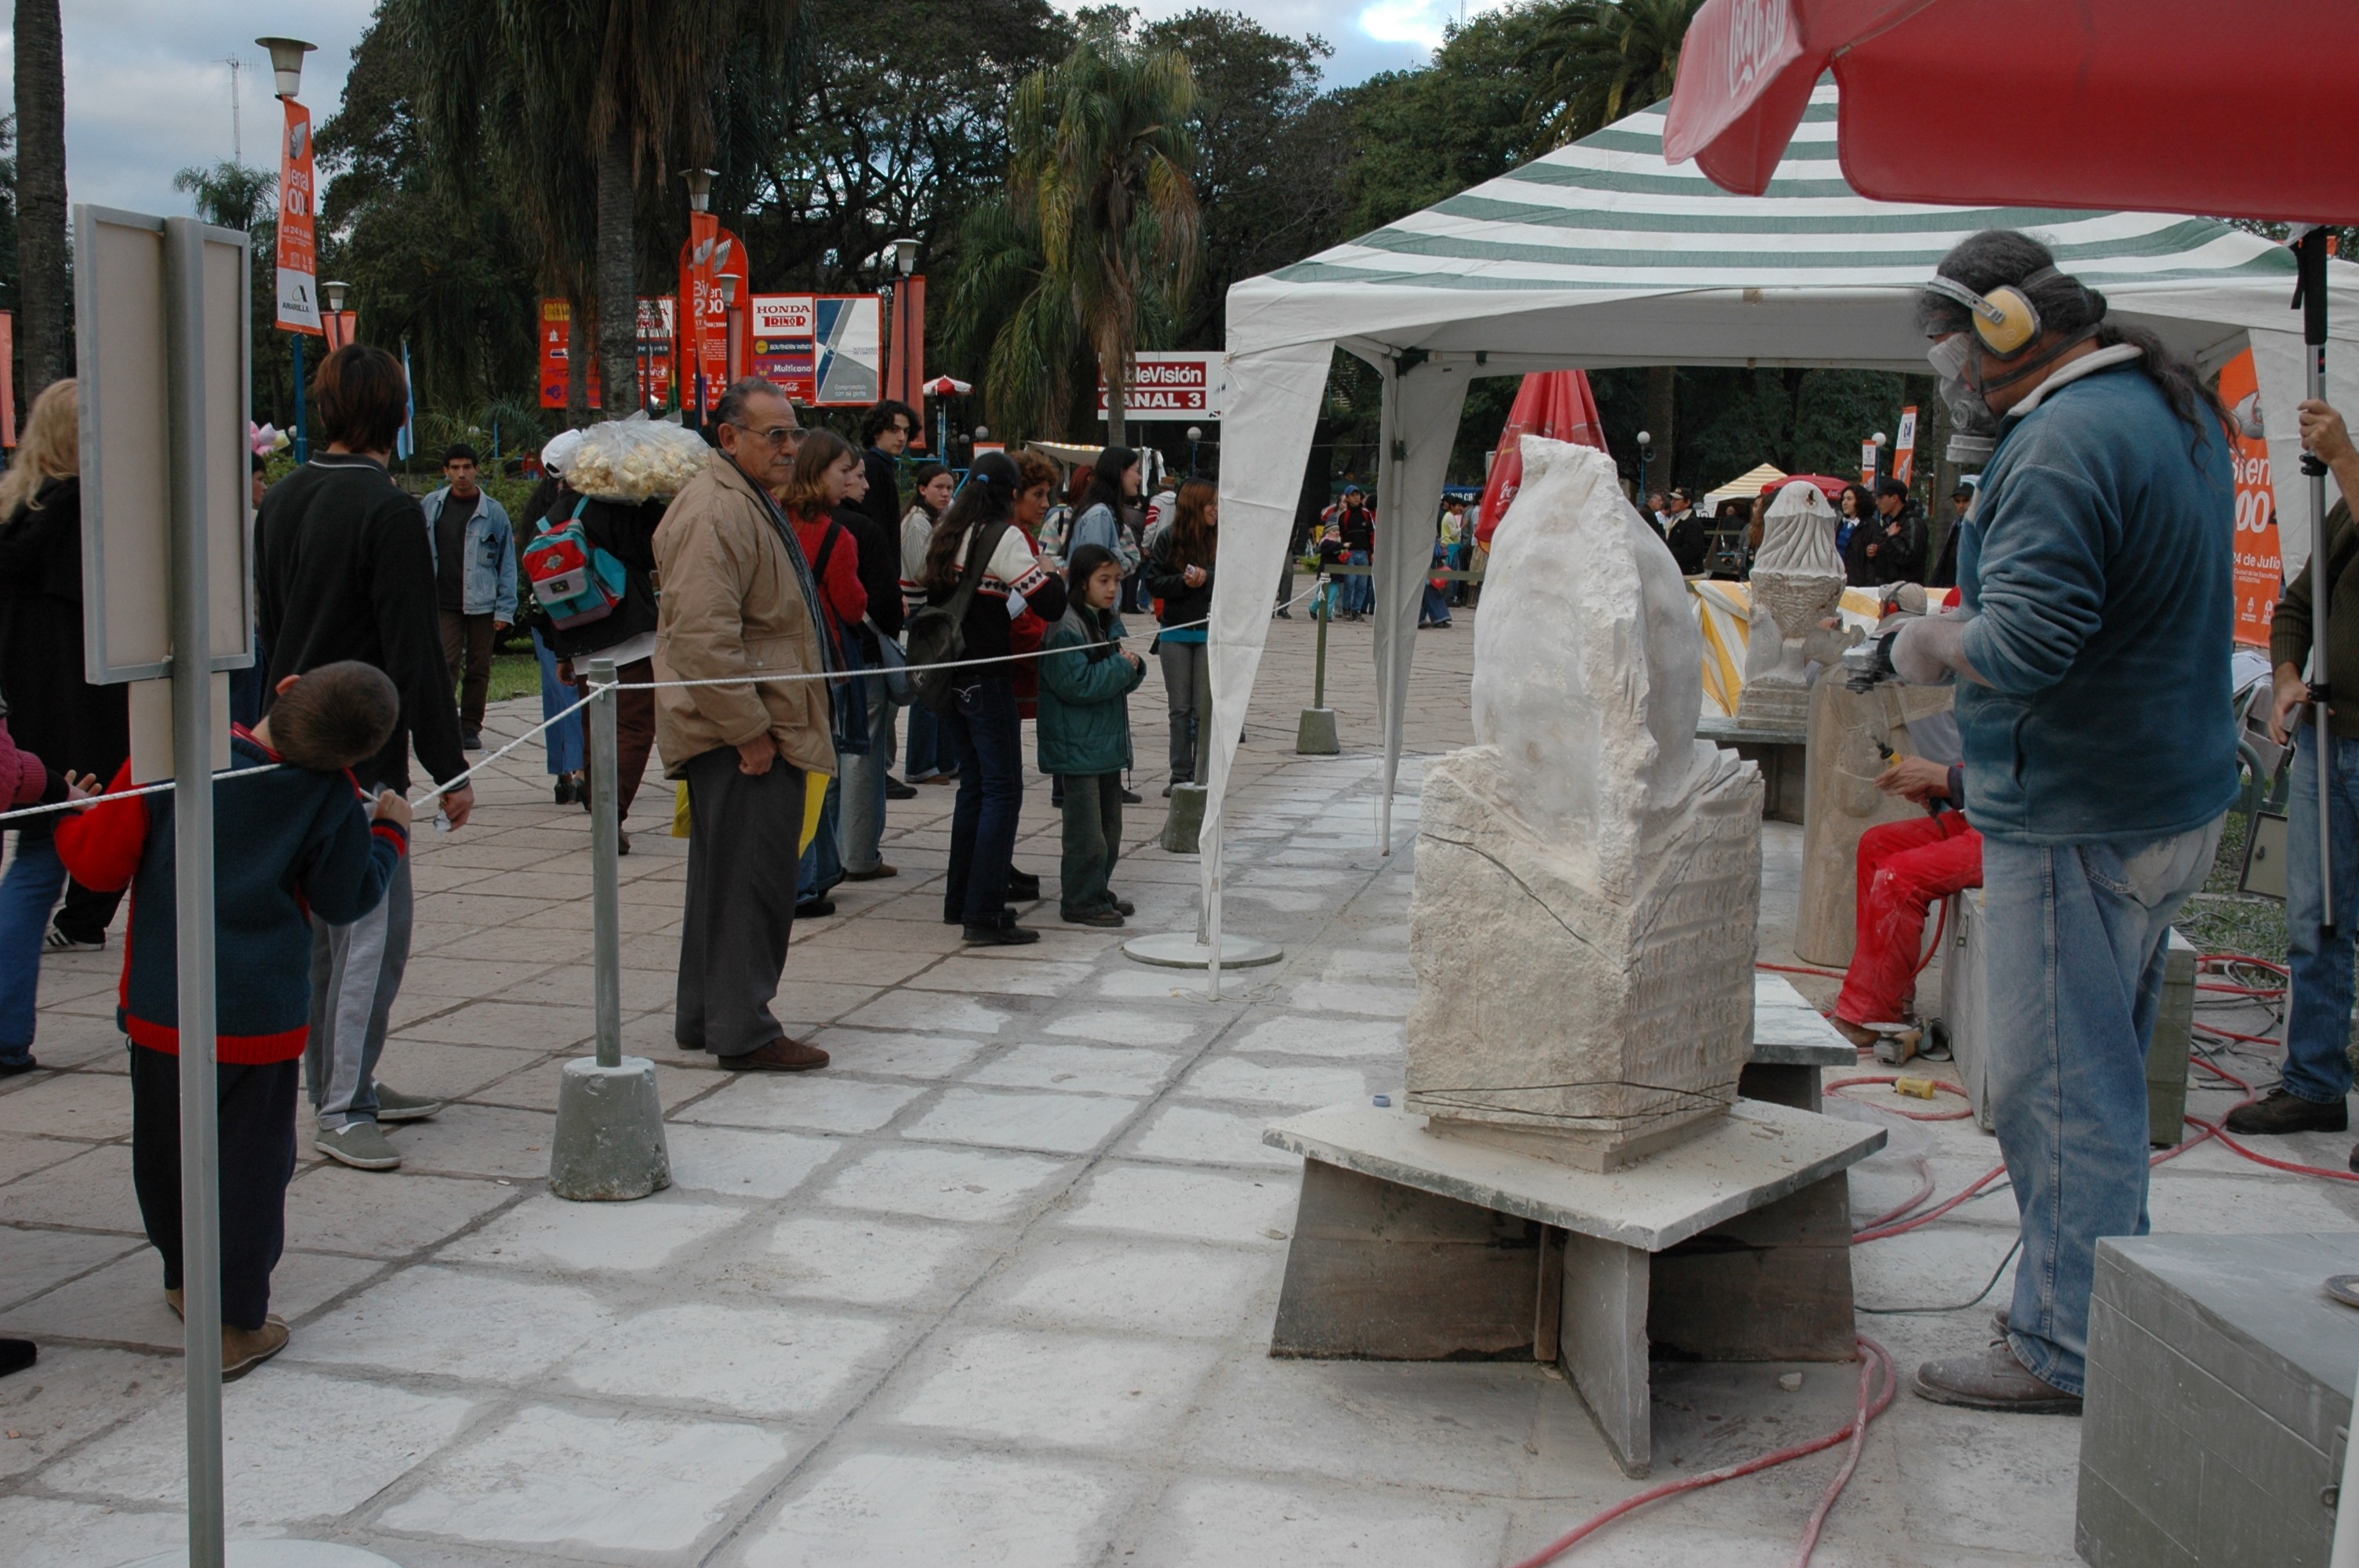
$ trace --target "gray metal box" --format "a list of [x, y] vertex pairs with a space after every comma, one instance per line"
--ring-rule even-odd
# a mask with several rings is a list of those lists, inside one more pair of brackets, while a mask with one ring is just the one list
[[2337, 1479], [2359, 1357], [2359, 1314], [2325, 1298], [2320, 1284], [2331, 1273], [2359, 1271], [2359, 1232], [2307, 1235], [2113, 1238], [2098, 1242], [2079, 1483], [2075, 1548], [2093, 1568], [2307, 1568], [2327, 1564], [2335, 1517], [2329, 1489]]

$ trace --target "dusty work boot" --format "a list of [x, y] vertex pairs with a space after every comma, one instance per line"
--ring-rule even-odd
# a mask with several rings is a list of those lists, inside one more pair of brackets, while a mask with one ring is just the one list
[[2276, 1135], [2309, 1131], [2343, 1132], [2349, 1128], [2346, 1102], [2341, 1098], [2328, 1103], [2306, 1099], [2279, 1086], [2258, 1101], [2232, 1109], [2223, 1123], [2226, 1131], [2238, 1135]]
[[412, 1096], [391, 1089], [381, 1082], [376, 1085], [377, 1119], [380, 1122], [397, 1123], [429, 1119], [445, 1108], [445, 1101], [429, 1097]]
[[727, 1069], [786, 1072], [810, 1070], [826, 1066], [831, 1059], [827, 1052], [817, 1046], [782, 1037], [751, 1052], [720, 1057], [720, 1065]]
[[282, 1317], [270, 1314], [260, 1329], [244, 1330], [224, 1325], [222, 1330], [222, 1379], [224, 1383], [237, 1379], [283, 1350], [289, 1338], [289, 1328]]
[[1930, 1401], [1968, 1408], [2028, 1414], [2081, 1414], [2082, 1399], [2049, 1384], [2025, 1368], [2004, 1339], [1976, 1354], [1922, 1363], [1915, 1375], [1914, 1392]]
[[333, 1161], [358, 1170], [377, 1171], [396, 1169], [401, 1162], [400, 1156], [375, 1121], [358, 1121], [335, 1130], [321, 1129], [315, 1136], [314, 1149]]

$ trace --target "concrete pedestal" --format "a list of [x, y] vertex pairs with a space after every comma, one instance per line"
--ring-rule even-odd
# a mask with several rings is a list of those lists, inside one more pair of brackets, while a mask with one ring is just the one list
[[1885, 1144], [1882, 1130], [1777, 1106], [1742, 1101], [1716, 1126], [1636, 1167], [1603, 1174], [1429, 1131], [1419, 1116], [1351, 1104], [1271, 1125], [1263, 1141], [1306, 1157], [1303, 1188], [1271, 1346], [1273, 1356], [1418, 1360], [1529, 1357], [1560, 1363], [1626, 1473], [1644, 1476], [1651, 1464], [1650, 1353], [1700, 1360], [1848, 1360], [1854, 1355], [1846, 1168]]
[[1331, 708], [1310, 708], [1302, 710], [1299, 723], [1297, 752], [1303, 755], [1334, 755], [1340, 752], [1339, 734], [1335, 711]]
[[563, 1068], [551, 1149], [550, 1188], [557, 1196], [580, 1201], [629, 1200], [645, 1197], [671, 1184], [654, 1062], [643, 1057], [625, 1056], [616, 1067], [602, 1067], [592, 1057], [571, 1061]]
[[2359, 1362], [2359, 1314], [2327, 1298], [2320, 1286], [2328, 1274], [2359, 1271], [2359, 1232], [2299, 1235], [2107, 1238], [2097, 1244], [2074, 1546], [2093, 1568], [2163, 1568], [2267, 1563], [2275, 1568], [2326, 1568], [2336, 1519], [2336, 1497]]
[[1207, 793], [1204, 785], [1182, 783], [1172, 786], [1167, 818], [1159, 840], [1160, 847], [1168, 853], [1182, 855], [1198, 855]]
[[1858, 1063], [1857, 1050], [1781, 975], [1756, 970], [1754, 1047], [1738, 1080], [1740, 1097], [1813, 1111], [1821, 1108], [1821, 1068], [1851, 1068]]
[[1698, 719], [1696, 737], [1735, 751], [1740, 759], [1755, 762], [1764, 782], [1763, 819], [1803, 823], [1806, 778], [1807, 729], [1802, 722], [1782, 725], [1742, 720], [1708, 713]]

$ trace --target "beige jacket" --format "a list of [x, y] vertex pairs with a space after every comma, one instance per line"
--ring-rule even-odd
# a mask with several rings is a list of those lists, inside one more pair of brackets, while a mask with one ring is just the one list
[[[783, 540], [753, 484], [727, 459], [717, 457], [709, 469], [690, 481], [669, 508], [652, 541], [662, 583], [654, 665], [658, 680], [692, 680], [775, 673], [821, 673], [819, 636]], [[690, 759], [719, 747], [734, 748], [767, 731], [790, 765], [832, 775], [839, 768], [832, 740], [829, 705], [824, 681], [744, 682], [658, 691], [657, 733], [668, 775], [679, 778]]]

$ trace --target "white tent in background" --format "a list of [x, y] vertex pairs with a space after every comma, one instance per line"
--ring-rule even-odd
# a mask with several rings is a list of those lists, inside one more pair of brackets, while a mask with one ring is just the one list
[[[2292, 255], [2279, 245], [2214, 222], [2181, 216], [2052, 210], [1966, 209], [1868, 201], [1846, 185], [1836, 157], [1836, 89], [1822, 81], [1767, 194], [1754, 199], [1723, 192], [1693, 167], [1664, 163], [1662, 109], [1651, 109], [1375, 232], [1232, 288], [1227, 300], [1229, 405], [1221, 481], [1221, 533], [1211, 641], [1213, 719], [1202, 846], [1206, 922], [1219, 941], [1223, 800], [1260, 657], [1308, 447], [1335, 348], [1366, 360], [1382, 376], [1378, 539], [1375, 657], [1385, 730], [1385, 849], [1391, 849], [1390, 807], [1428, 542], [1408, 520], [1434, 517], [1470, 379], [1549, 370], [1659, 364], [1829, 366], [1923, 373], [1928, 366], [1912, 312], [1916, 289], [1952, 243], [1987, 226], [2023, 228], [2049, 243], [2062, 266], [2107, 294], [2114, 318], [2148, 327], [2211, 369], [2253, 348], [2280, 491], [2280, 542], [2289, 572], [2307, 556], [2308, 507], [2298, 490], [2291, 410], [2303, 386]], [[2359, 267], [2332, 262], [2331, 397], [2359, 407]]]
[[1701, 497], [1701, 509], [1707, 513], [1714, 511], [1723, 501], [1741, 498], [1749, 503], [1769, 486], [1786, 479], [1788, 474], [1766, 461]]

